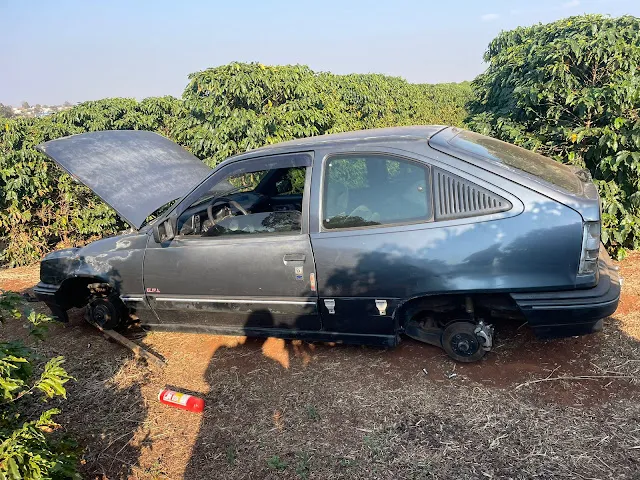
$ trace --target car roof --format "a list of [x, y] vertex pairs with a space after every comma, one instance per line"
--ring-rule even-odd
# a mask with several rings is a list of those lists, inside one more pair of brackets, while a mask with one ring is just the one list
[[442, 125], [419, 125], [415, 126], [409, 126], [393, 127], [370, 129], [323, 135], [296, 139], [262, 147], [236, 155], [227, 159], [222, 164], [259, 155], [268, 155], [288, 152], [303, 149], [312, 149], [320, 147], [328, 147], [338, 144], [343, 145], [385, 141], [404, 140], [427, 140], [440, 131], [449, 127]]

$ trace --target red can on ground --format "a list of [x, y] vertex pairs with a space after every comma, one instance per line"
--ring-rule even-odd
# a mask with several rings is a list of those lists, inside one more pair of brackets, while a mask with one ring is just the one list
[[192, 412], [201, 413], [204, 408], [204, 399], [187, 394], [166, 389], [164, 389], [159, 392], [158, 397], [159, 401], [164, 404]]

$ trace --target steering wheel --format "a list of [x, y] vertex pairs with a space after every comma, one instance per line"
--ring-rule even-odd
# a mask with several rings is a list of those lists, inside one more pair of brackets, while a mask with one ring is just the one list
[[217, 224], [216, 223], [213, 217], [213, 206], [223, 200], [228, 204], [233, 207], [237, 210], [243, 215], [248, 215], [247, 210], [242, 207], [239, 203], [234, 200], [230, 199], [226, 197], [219, 197], [207, 207], [207, 212], [208, 218], [213, 225]]

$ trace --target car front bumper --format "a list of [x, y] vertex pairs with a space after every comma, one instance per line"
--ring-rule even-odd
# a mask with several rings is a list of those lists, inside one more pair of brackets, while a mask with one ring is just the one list
[[34, 293], [37, 299], [47, 305], [51, 311], [53, 316], [59, 320], [64, 322], [68, 322], [67, 308], [59, 303], [56, 297], [56, 295], [59, 289], [59, 285], [53, 285], [40, 282], [34, 287]]
[[597, 285], [591, 288], [567, 291], [520, 293], [511, 295], [524, 315], [536, 335], [541, 338], [557, 338], [581, 335], [592, 333], [602, 330], [604, 319], [616, 311], [619, 301], [622, 281], [618, 272], [618, 267], [614, 265], [604, 249], [602, 249], [599, 264], [599, 280]]

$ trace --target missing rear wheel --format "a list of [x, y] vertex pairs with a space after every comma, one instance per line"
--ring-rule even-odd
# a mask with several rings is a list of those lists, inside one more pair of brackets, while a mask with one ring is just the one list
[[473, 323], [469, 322], [455, 322], [445, 327], [442, 337], [442, 346], [449, 356], [455, 360], [460, 362], [467, 363], [478, 361], [484, 356], [487, 351], [476, 333], [477, 326]]

